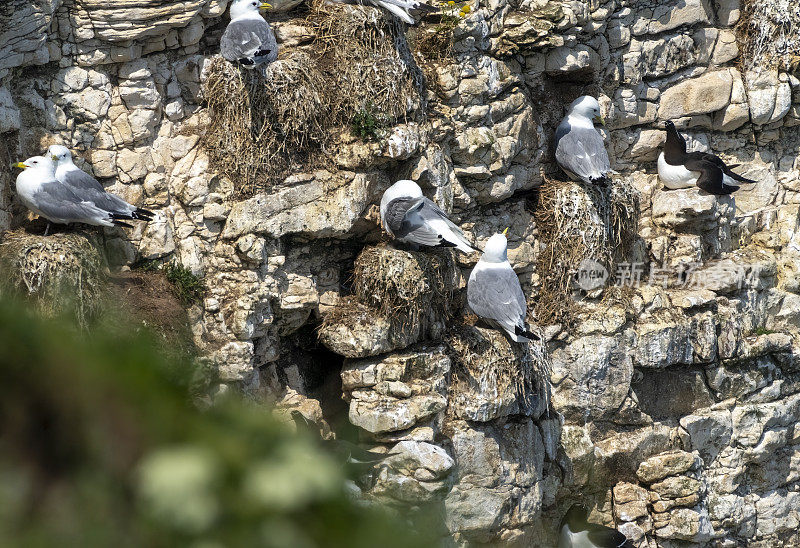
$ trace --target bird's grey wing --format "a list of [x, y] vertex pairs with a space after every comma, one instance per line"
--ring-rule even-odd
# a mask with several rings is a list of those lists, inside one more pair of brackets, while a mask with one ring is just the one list
[[221, 53], [228, 61], [238, 61], [242, 59], [249, 59], [257, 57], [257, 53], [267, 49], [271, 50], [263, 56], [269, 57], [273, 56], [277, 57], [277, 44], [274, 34], [265, 20], [247, 20], [232, 21], [226, 29], [220, 43]]
[[610, 172], [610, 161], [601, 135], [594, 128], [583, 128], [571, 127], [558, 139], [555, 154], [557, 162], [564, 168], [587, 182], [591, 179]]
[[87, 173], [80, 169], [74, 169], [72, 170], [64, 171], [62, 175], [59, 179], [62, 182], [72, 187], [77, 191], [84, 190], [95, 190], [103, 192], [105, 191], [101, 183]]
[[117, 196], [106, 192], [101, 183], [88, 174], [81, 170], [70, 170], [63, 174], [59, 180], [63, 183], [71, 187], [80, 199], [94, 203], [96, 206], [109, 212], [129, 215], [136, 208]]
[[415, 207], [422, 207], [422, 200], [418, 198], [396, 198], [387, 204], [384, 216], [384, 222], [388, 228], [396, 237], [400, 237], [400, 232], [404, 230], [404, 224], [409, 210]]
[[523, 327], [526, 310], [526, 302], [517, 276], [512, 268], [506, 269], [496, 269], [478, 270], [468, 289], [468, 303], [470, 307], [478, 316]]
[[33, 196], [33, 200], [36, 206], [42, 213], [47, 218], [69, 221], [83, 221], [108, 219], [109, 215], [89, 202], [82, 200], [73, 190], [56, 181], [42, 184], [40, 188]]

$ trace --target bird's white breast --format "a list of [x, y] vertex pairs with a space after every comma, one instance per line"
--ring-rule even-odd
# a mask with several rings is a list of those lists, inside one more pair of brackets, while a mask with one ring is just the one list
[[36, 206], [33, 198], [35, 194], [41, 187], [42, 183], [48, 176], [37, 170], [31, 169], [27, 169], [19, 174], [16, 180], [16, 191], [24, 205], [36, 213], [41, 214], [40, 210]]
[[682, 165], [672, 165], [667, 163], [662, 152], [658, 158], [658, 173], [661, 181], [668, 189], [675, 189], [688, 188], [694, 186], [700, 174], [699, 172], [690, 171]]
[[588, 539], [588, 532], [584, 531], [576, 533], [571, 532], [566, 526], [562, 530], [561, 537], [559, 543], [559, 548], [597, 548], [595, 544]]

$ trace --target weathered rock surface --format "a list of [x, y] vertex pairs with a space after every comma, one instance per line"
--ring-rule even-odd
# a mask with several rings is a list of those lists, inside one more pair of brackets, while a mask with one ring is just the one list
[[[77, 163], [130, 202], [158, 211], [159, 219], [129, 232], [106, 232], [105, 249], [118, 265], [153, 258], [174, 259], [206, 280], [207, 295], [190, 313], [197, 348], [216, 366], [223, 389], [234, 387], [323, 419], [320, 403], [339, 373], [350, 418], [365, 440], [395, 452], [363, 495], [397, 504], [438, 503], [448, 531], [459, 543], [553, 546], [559, 520], [574, 500], [592, 506], [592, 520], [614, 524], [639, 546], [787, 546], [798, 544], [798, 353], [800, 349], [800, 79], [782, 66], [747, 67], [733, 27], [746, 11], [739, 0], [674, 0], [574, 2], [500, 0], [472, 7], [453, 29], [452, 57], [441, 48], [420, 52], [414, 33], [435, 23], [401, 29], [394, 42], [425, 104], [425, 115], [377, 126], [373, 142], [355, 135], [353, 127], [342, 128], [344, 145], [329, 144], [315, 169], [292, 166], [291, 176], [263, 182], [255, 193], [220, 173], [202, 144], [210, 117], [201, 92], [227, 16], [227, 0], [41, 0], [0, 4], [0, 230], [25, 222], [14, 192], [10, 162], [39, 153], [50, 143], [63, 143], [77, 152]], [[632, 251], [609, 274], [622, 288], [582, 299], [575, 325], [542, 326], [547, 349], [536, 342], [525, 352], [491, 329], [463, 324], [463, 283], [477, 257], [458, 256], [445, 286], [454, 290], [446, 307], [425, 291], [415, 294], [419, 315], [384, 307], [375, 285], [359, 294], [352, 285], [355, 258], [382, 238], [376, 210], [382, 191], [397, 178], [412, 178], [479, 244], [510, 225], [510, 258], [533, 305], [546, 277], [535, 191], [547, 177], [560, 176], [551, 156], [552, 135], [570, 101], [584, 93], [597, 93], [608, 123], [603, 135], [615, 170], [641, 193], [640, 220]], [[744, 187], [732, 198], [663, 189], [654, 170], [667, 118], [675, 122], [693, 150], [712, 150], [759, 184]], [[317, 32], [295, 0], [280, 0], [269, 14], [284, 53], [313, 50]], [[357, 296], [356, 313], [323, 323]], [[553, 390], [543, 391], [542, 377], [549, 377]], [[415, 273], [420, 288], [431, 279]]]

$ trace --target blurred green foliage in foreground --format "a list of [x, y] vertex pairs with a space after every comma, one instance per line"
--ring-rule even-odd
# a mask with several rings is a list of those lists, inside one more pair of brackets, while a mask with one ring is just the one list
[[167, 362], [151, 338], [134, 330], [91, 328], [88, 336], [78, 336], [67, 320], [49, 321], [31, 316], [24, 305], [4, 300], [0, 305], [0, 546], [190, 546], [208, 548], [240, 546], [290, 547], [394, 547], [431, 545], [432, 541], [412, 533], [407, 523], [381, 510], [351, 501], [344, 495], [342, 470], [311, 438], [296, 434], [274, 419], [267, 408], [230, 398], [202, 411], [195, 406], [192, 392], [194, 367], [189, 361]]

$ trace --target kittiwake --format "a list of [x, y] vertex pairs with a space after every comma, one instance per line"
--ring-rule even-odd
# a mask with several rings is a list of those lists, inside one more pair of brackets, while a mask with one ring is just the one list
[[106, 191], [101, 183], [93, 177], [76, 166], [73, 162], [71, 152], [63, 145], [53, 145], [48, 148], [48, 152], [56, 164], [56, 179], [63, 184], [71, 188], [79, 197], [112, 214], [116, 219], [138, 219], [148, 221], [152, 220], [154, 214], [150, 211], [131, 205], [121, 198]]
[[567, 115], [557, 127], [555, 138], [556, 147], [555, 152], [556, 161], [569, 177], [593, 184], [604, 184], [610, 181], [611, 168], [608, 154], [602, 137], [599, 132], [595, 129], [593, 121], [604, 122], [600, 112], [600, 105], [594, 97], [588, 96], [582, 96], [572, 102]]
[[[410, 0], [367, 0], [372, 4], [377, 7], [385, 9], [410, 25], [414, 25], [417, 17], [423, 17], [428, 14], [438, 13], [440, 9], [428, 5], [422, 2]], [[345, 4], [352, 4], [361, 3], [361, 0], [332, 0], [332, 1]]]
[[455, 247], [466, 254], [477, 250], [465, 237], [461, 229], [448, 219], [444, 211], [428, 198], [424, 197], [421, 188], [412, 180], [400, 180], [387, 189], [382, 196], [380, 207], [382, 223], [385, 229], [393, 238], [410, 244], [431, 247]]
[[634, 544], [623, 534], [613, 528], [588, 522], [588, 513], [585, 508], [575, 504], [569, 509], [562, 522], [558, 548], [634, 548]]
[[263, 64], [275, 61], [278, 55], [278, 45], [274, 34], [270, 26], [259, 14], [259, 9], [266, 9], [272, 6], [259, 0], [234, 0], [230, 10], [231, 20], [223, 34], [220, 43], [221, 53], [224, 58], [231, 62], [238, 62], [246, 68], [251, 69]]
[[695, 185], [709, 193], [717, 195], [727, 195], [736, 191], [742, 183], [756, 183], [757, 181], [748, 179], [733, 172], [731, 168], [739, 166], [737, 164], [728, 166], [718, 156], [703, 152], [687, 152], [686, 141], [677, 130], [673, 122], [666, 120], [665, 125], [667, 136], [664, 148], [658, 158], [658, 175], [665, 187], [672, 189], [689, 188]]
[[24, 170], [16, 177], [16, 189], [22, 203], [32, 211], [51, 222], [62, 224], [77, 222], [99, 226], [121, 226], [132, 228], [132, 226], [121, 221], [112, 214], [81, 197], [70, 187], [59, 182], [56, 178], [56, 167], [52, 157], [48, 156], [35, 156], [14, 165]]
[[471, 310], [484, 321], [497, 328], [504, 330], [514, 342], [524, 342], [528, 339], [540, 339], [537, 335], [531, 332], [526, 323], [527, 304], [518, 278], [507, 258], [507, 229], [501, 234], [495, 234], [487, 242], [482, 256], [470, 274], [467, 285], [467, 301]]

